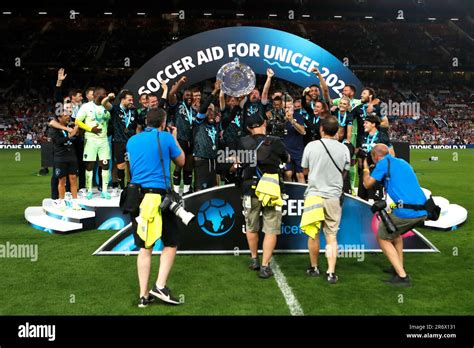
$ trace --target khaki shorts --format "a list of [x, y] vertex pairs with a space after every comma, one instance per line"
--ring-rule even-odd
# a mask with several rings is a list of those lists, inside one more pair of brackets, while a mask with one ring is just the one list
[[378, 238], [385, 240], [392, 240], [404, 233], [409, 231], [418, 225], [422, 225], [425, 220], [427, 216], [423, 216], [415, 218], [402, 218], [398, 217], [393, 214], [389, 214], [392, 220], [397, 229], [397, 231], [393, 233], [389, 233], [386, 228], [384, 222], [380, 221], [378, 229]]
[[[260, 213], [262, 213], [263, 227], [262, 231], [265, 233], [278, 235], [281, 234], [282, 211], [280, 207], [263, 207], [257, 197], [251, 196], [244, 196], [243, 203], [243, 213], [245, 217], [246, 229], [250, 232], [258, 233], [261, 227], [261, 220]], [[245, 201], [250, 197], [250, 206], [248, 206], [248, 202]]]
[[324, 234], [327, 235], [335, 236], [337, 235], [340, 223], [342, 211], [342, 207], [341, 207], [339, 198], [323, 198], [323, 206], [325, 219], [322, 226]]

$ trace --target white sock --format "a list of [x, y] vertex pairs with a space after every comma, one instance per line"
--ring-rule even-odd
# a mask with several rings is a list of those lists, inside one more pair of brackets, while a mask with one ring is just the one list
[[190, 185], [184, 185], [183, 189], [183, 193], [186, 193], [190, 191]]
[[180, 188], [180, 186], [178, 185], [174, 185], [174, 191], [179, 194]]

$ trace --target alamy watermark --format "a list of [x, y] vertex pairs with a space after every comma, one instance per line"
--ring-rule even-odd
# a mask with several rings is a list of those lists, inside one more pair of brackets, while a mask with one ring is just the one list
[[235, 150], [227, 148], [217, 151], [217, 163], [236, 163], [247, 164], [254, 168], [257, 164], [257, 154], [255, 150]]
[[380, 111], [381, 115], [385, 117], [388, 116], [409, 116], [417, 118], [420, 117], [420, 102], [395, 102], [390, 99], [389, 98], [388, 102], [382, 102], [380, 105], [381, 110]]
[[7, 241], [5, 244], [0, 244], [0, 258], [21, 258], [30, 259], [31, 262], [36, 262], [38, 259], [38, 244], [17, 244], [11, 243]]

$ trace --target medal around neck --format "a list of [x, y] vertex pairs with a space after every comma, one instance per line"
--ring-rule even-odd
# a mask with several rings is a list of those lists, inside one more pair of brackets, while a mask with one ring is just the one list
[[249, 94], [255, 87], [256, 83], [256, 77], [254, 71], [247, 65], [240, 62], [237, 58], [232, 62], [226, 63], [220, 68], [215, 78], [222, 81], [221, 87], [222, 91], [226, 94], [234, 97], [238, 97]]

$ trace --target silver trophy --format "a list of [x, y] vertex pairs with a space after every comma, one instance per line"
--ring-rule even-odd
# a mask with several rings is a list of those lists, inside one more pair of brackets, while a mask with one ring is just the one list
[[221, 89], [225, 94], [235, 97], [238, 97], [249, 94], [255, 87], [256, 79], [254, 71], [247, 65], [239, 62], [237, 58], [232, 62], [226, 63], [220, 68], [215, 79], [222, 80]]

